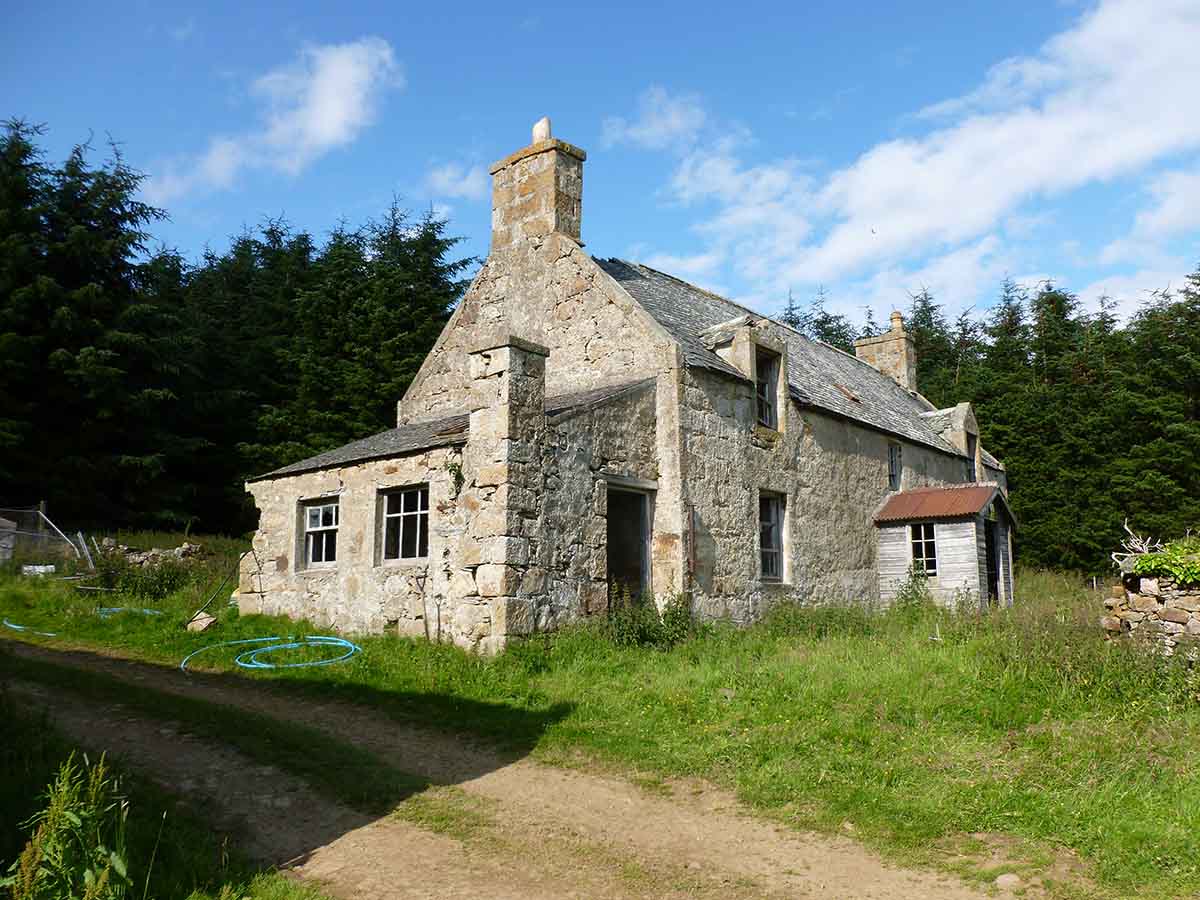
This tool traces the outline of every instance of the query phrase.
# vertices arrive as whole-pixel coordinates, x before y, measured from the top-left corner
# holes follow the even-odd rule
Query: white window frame
[[[780,373],[780,355],[756,345],[755,350],[755,370],[756,420],[758,424],[778,431],[779,421],[777,397]]]
[[[786,544],[787,498],[785,494],[771,491],[759,491],[759,579],[765,582],[780,583],[785,580],[786,570]],[[774,540],[770,546],[764,540],[768,528],[774,531]],[[773,510],[773,517],[764,520],[764,502],[768,510]],[[773,555],[775,572],[768,571],[771,567],[767,562]]]
[[[302,522],[304,538],[303,547],[305,569],[334,568],[337,564],[337,534],[340,523],[340,504],[338,498],[317,500],[305,502],[302,506]],[[333,551],[332,558],[329,558],[329,534],[332,534]],[[313,553],[318,545],[319,536],[320,554]],[[322,558],[315,559],[316,554]],[[331,510],[331,515],[325,515]]]
[[[903,463],[903,444],[893,441],[888,443],[888,478],[889,490],[893,492],[900,491],[902,487]]]
[[[910,523],[909,530],[910,551],[913,565],[921,571],[928,577],[937,577],[938,567],[935,523],[928,522],[924,523]]]
[[[380,558],[384,564],[398,564],[428,560],[429,527],[429,484],[416,484],[380,491]],[[414,543],[415,555],[405,555],[405,535],[413,528],[417,529]],[[395,555],[389,555],[388,531],[393,525],[396,529]],[[407,509],[406,497],[415,496],[416,500],[412,509]],[[394,511],[389,508],[394,497],[398,506]],[[424,532],[422,536],[422,520],[424,520]]]

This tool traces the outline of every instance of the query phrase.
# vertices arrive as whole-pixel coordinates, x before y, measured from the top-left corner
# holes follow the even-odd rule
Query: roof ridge
[[[854,360],[882,377],[891,379],[866,361],[847,351],[818,338],[813,337],[786,323],[772,316],[761,313],[743,304],[715,292],[694,284],[679,277],[639,262],[630,261],[614,257],[608,259],[625,265],[647,270],[672,280],[744,311],[761,319],[765,319],[807,341],[820,345]]]

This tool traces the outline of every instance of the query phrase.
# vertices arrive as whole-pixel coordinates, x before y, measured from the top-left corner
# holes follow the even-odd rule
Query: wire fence
[[[18,508],[0,508],[0,564],[9,563],[25,565],[56,565],[68,561],[77,561],[90,568],[92,564],[91,553],[81,532],[74,539],[70,537],[53,522],[40,507]]]

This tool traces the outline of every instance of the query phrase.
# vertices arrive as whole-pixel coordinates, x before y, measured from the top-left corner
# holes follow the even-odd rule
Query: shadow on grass
[[[274,864],[301,859],[344,834],[373,821],[431,785],[451,785],[485,775],[525,757],[537,745],[545,730],[572,712],[569,703],[533,710],[431,692],[385,691],[370,686],[306,681],[270,681],[227,673],[183,672],[170,666],[128,660],[80,650],[61,650],[14,641],[0,641],[0,682],[36,687],[19,695],[86,749],[139,757],[127,768],[144,772],[169,790],[184,792],[189,767],[179,758],[185,748],[162,723],[171,723],[215,748],[203,766],[226,765],[226,781],[214,793],[254,791],[253,775],[239,769],[238,760],[248,760],[264,773],[269,766],[301,779],[335,804],[291,813],[265,808],[262,817],[244,816],[257,846],[270,845],[262,861]],[[451,733],[462,729],[503,738],[486,744]],[[75,697],[96,711],[92,724],[81,721]],[[101,722],[128,722],[124,730]],[[136,754],[121,751],[136,742]],[[154,727],[137,727],[143,718]],[[55,698],[63,707],[56,716]]]

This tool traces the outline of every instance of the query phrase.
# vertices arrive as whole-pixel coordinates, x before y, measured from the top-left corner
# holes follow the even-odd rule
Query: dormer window
[[[967,481],[974,482],[978,480],[977,475],[976,460],[978,439],[975,434],[968,433],[966,437],[967,451]]]
[[[779,372],[779,356],[761,348],[756,348],[755,355],[757,422],[764,427],[777,430],[779,425],[777,401]]]

